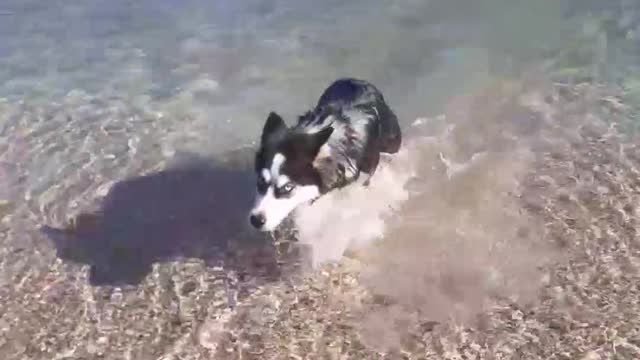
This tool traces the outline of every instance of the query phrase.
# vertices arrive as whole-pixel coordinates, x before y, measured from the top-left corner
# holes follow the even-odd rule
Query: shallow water
[[[302,106],[284,105],[301,101],[307,106],[322,86],[337,75],[362,76],[381,85],[396,103],[427,84],[425,77],[444,67],[462,67],[444,74],[451,76],[468,66],[476,67],[473,72],[488,66],[501,71],[511,57],[525,58],[537,51],[555,48],[572,25],[563,16],[566,1],[543,1],[533,5],[513,5],[503,0],[432,2],[401,1],[390,3],[379,1],[329,2],[257,0],[237,4],[230,1],[219,2],[162,0],[133,2],[117,1],[108,4],[24,1],[7,1],[2,5],[3,21],[1,26],[3,68],[0,95],[14,98],[24,96],[50,98],[62,96],[76,88],[90,93],[111,92],[165,99],[186,91],[203,91],[200,102],[217,106],[208,109],[214,114],[228,107],[262,109],[277,103],[285,111],[299,112]],[[239,117],[260,114],[237,109],[228,116]],[[269,93],[271,98],[259,99]]]
[[[368,79],[380,87],[405,126],[418,117],[442,113],[448,99],[496,77],[518,75],[529,65],[538,63],[547,54],[564,47],[582,30],[583,18],[565,16],[576,7],[573,0],[512,3],[504,0],[464,1],[324,2],[259,0],[244,2],[167,1],[116,1],[105,4],[58,1],[8,1],[1,4],[0,39],[0,119],[3,181],[0,191],[4,196],[34,198],[59,181],[75,176],[73,169],[94,165],[105,182],[118,180],[138,162],[149,168],[184,152],[208,156],[253,143],[267,111],[280,111],[289,121],[314,103],[322,90],[337,76],[354,76]]]
[[[248,246],[230,240],[257,240],[243,227],[251,181],[246,162],[266,113],[277,110],[290,122],[314,103],[322,90],[339,75],[365,78],[377,84],[410,133],[415,119],[456,110],[451,100],[499,79],[520,78],[524,73],[547,65],[586,36],[589,47],[558,62],[566,72],[623,85],[640,101],[638,79],[630,76],[640,63],[637,40],[640,36],[640,14],[632,2],[622,0],[603,7],[598,1],[563,0],[515,1],[508,0],[364,1],[252,0],[248,1],[160,0],[93,2],[7,0],[0,3],[0,289],[0,301],[6,305],[0,314],[0,354],[8,358],[52,358],[52,354],[96,355],[114,345],[114,354],[137,354],[142,359],[172,352],[157,343],[179,346],[190,332],[174,324],[173,316],[196,327],[202,316],[212,316],[211,302],[224,309],[245,296],[227,291],[214,275],[221,269],[254,281],[248,288],[279,280],[279,256],[267,238]],[[96,210],[103,218],[98,225],[89,223],[86,235],[67,239],[58,230],[79,213]],[[157,341],[139,346],[118,337],[118,330],[138,315],[143,313],[138,335],[150,329]],[[350,234],[365,243],[385,230],[374,212],[373,231]],[[461,163],[476,150],[471,134],[458,149]],[[601,17],[615,19],[605,34],[593,30]],[[219,164],[230,150],[241,149],[243,154],[231,164]],[[78,350],[69,344],[69,337],[90,339]],[[41,304],[59,301],[63,310],[52,311]],[[317,228],[311,227],[301,236],[310,243]],[[134,293],[119,293],[121,284],[134,285]],[[405,192],[389,194],[392,202],[405,199]],[[397,178],[383,172],[382,185]],[[339,243],[336,251],[339,257],[346,246]],[[489,127],[500,126],[484,115]],[[246,270],[243,260],[256,267]],[[52,227],[44,234],[39,230],[44,226]],[[34,333],[42,348],[33,344]],[[438,212],[438,207],[420,211]]]

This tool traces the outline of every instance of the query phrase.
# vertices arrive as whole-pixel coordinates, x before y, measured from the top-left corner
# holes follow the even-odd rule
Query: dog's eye
[[[281,189],[282,192],[284,193],[288,193],[292,191],[294,187],[294,185],[290,183],[286,183]]]
[[[284,197],[289,196],[294,189],[295,188],[295,184],[290,182],[283,185],[275,188],[275,193],[276,197]]]

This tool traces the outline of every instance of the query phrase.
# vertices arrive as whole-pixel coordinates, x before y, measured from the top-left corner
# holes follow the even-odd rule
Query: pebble
[[[601,358],[601,357],[597,352],[593,351],[590,351],[581,358],[581,360],[600,360]]]
[[[110,181],[100,186],[96,191],[96,195],[99,197],[105,197],[109,192],[114,183],[114,181]]]

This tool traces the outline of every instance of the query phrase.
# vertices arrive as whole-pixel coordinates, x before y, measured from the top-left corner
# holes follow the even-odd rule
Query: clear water
[[[558,48],[577,27],[565,15],[569,2],[544,0],[535,2],[496,0],[470,1],[325,1],[321,3],[306,1],[251,0],[240,3],[229,1],[117,1],[107,3],[55,1],[6,1],[1,5],[0,40],[0,96],[12,99],[57,99],[75,88],[93,94],[104,92],[157,101],[167,101],[195,87],[213,91],[196,96],[196,107],[205,107],[211,123],[225,117],[241,123],[255,122],[268,107],[294,114],[309,104],[322,88],[336,76],[350,75],[368,78],[381,86],[406,117],[437,107],[443,97],[473,82],[479,72],[518,71],[520,66],[544,52]]]
[[[254,142],[267,112],[275,109],[289,120],[314,104],[321,91],[338,76],[354,76],[368,79],[380,87],[406,126],[417,117],[441,113],[446,100],[494,77],[516,75],[572,41],[582,30],[582,18],[565,16],[574,8],[571,1],[542,0],[537,2],[498,0],[468,1],[325,1],[321,2],[273,0],[231,1],[159,0],[96,2],[7,0],[0,5],[0,116],[2,169],[1,196],[18,204],[38,198],[55,184],[74,187],[66,181],[100,186],[154,167],[183,153],[211,156]]]
[[[366,1],[321,1],[254,0],[248,1],[156,0],[100,2],[11,0],[0,3],[0,131],[0,145],[6,173],[0,192],[14,196],[20,192],[43,191],[28,182],[52,184],[66,176],[51,174],[98,151],[110,156],[135,151],[137,160],[149,167],[184,151],[208,156],[254,142],[266,113],[274,109],[290,120],[313,104],[323,89],[338,76],[364,77],[380,87],[406,126],[419,116],[439,114],[447,100],[491,79],[520,75],[531,66],[539,65],[579,43],[576,38],[599,29],[603,19],[614,18],[614,27],[626,29],[603,43],[598,31],[591,35],[589,48],[560,65],[570,69],[588,64],[589,74],[609,75],[629,82],[628,87],[639,88],[618,63],[638,64],[637,40],[623,40],[639,27],[632,1],[619,0],[604,8],[597,1],[555,0],[521,1],[502,0]],[[106,133],[120,138],[99,137],[96,129],[107,126],[116,130]],[[74,148],[79,142],[89,147],[85,153]],[[633,48],[632,56],[617,49]],[[105,167],[98,156],[91,163]],[[97,139],[93,146],[86,142],[93,136]],[[24,116],[27,106],[33,114]]]
[[[403,1],[313,1],[254,0],[241,2],[186,0],[88,2],[7,0],[0,7],[0,97],[47,101],[60,98],[73,90],[81,90],[90,94],[118,95],[140,104],[178,102],[200,116],[215,129],[229,120],[235,134],[242,133],[242,139],[250,139],[266,110],[275,109],[291,116],[309,106],[324,86],[337,76],[351,75],[369,79],[382,87],[403,117],[409,119],[428,112],[437,113],[443,100],[488,75],[519,73],[523,65],[537,62],[543,55],[567,45],[583,23],[568,15],[587,8],[602,12],[601,7],[569,0],[511,1],[505,0]]]
[[[86,285],[72,275],[78,268],[63,268],[54,250],[35,229],[43,225],[61,226],[70,217],[94,205],[117,182],[157,170],[181,160],[183,155],[213,157],[254,142],[269,110],[281,112],[289,122],[313,105],[322,90],[338,76],[364,77],[379,87],[406,127],[419,117],[440,114],[450,98],[498,78],[516,77],[533,68],[555,63],[567,74],[587,70],[587,75],[627,87],[640,104],[640,81],[632,75],[640,63],[640,11],[634,1],[560,0],[351,0],[249,0],[245,1],[155,0],[70,1],[66,0],[5,0],[0,3],[0,249],[0,287],[10,286],[4,295],[19,307],[23,294],[36,294],[47,272],[55,271]],[[137,207],[136,201],[148,201],[145,210],[153,209],[152,195],[131,194],[130,206]],[[559,55],[584,43],[586,48],[564,57]],[[199,180],[188,183],[203,191],[210,190]],[[186,204],[183,211],[209,212]],[[230,178],[219,186],[243,185]],[[134,211],[116,218],[136,217]]]

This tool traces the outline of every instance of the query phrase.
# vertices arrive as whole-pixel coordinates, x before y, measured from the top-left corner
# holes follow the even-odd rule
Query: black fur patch
[[[398,119],[386,103],[380,91],[367,81],[346,78],[337,80],[323,92],[315,108],[300,116],[296,125],[292,127],[287,127],[281,117],[274,112],[270,113],[264,125],[260,147],[256,155],[255,169],[258,174],[263,169],[270,169],[273,158],[279,152],[286,158],[280,173],[287,175],[294,182],[301,185],[317,185],[323,193],[347,185],[359,177],[361,172],[373,175],[378,165],[380,152],[395,153],[400,149],[402,139]],[[329,151],[325,158],[317,157],[323,144],[327,144]]]

